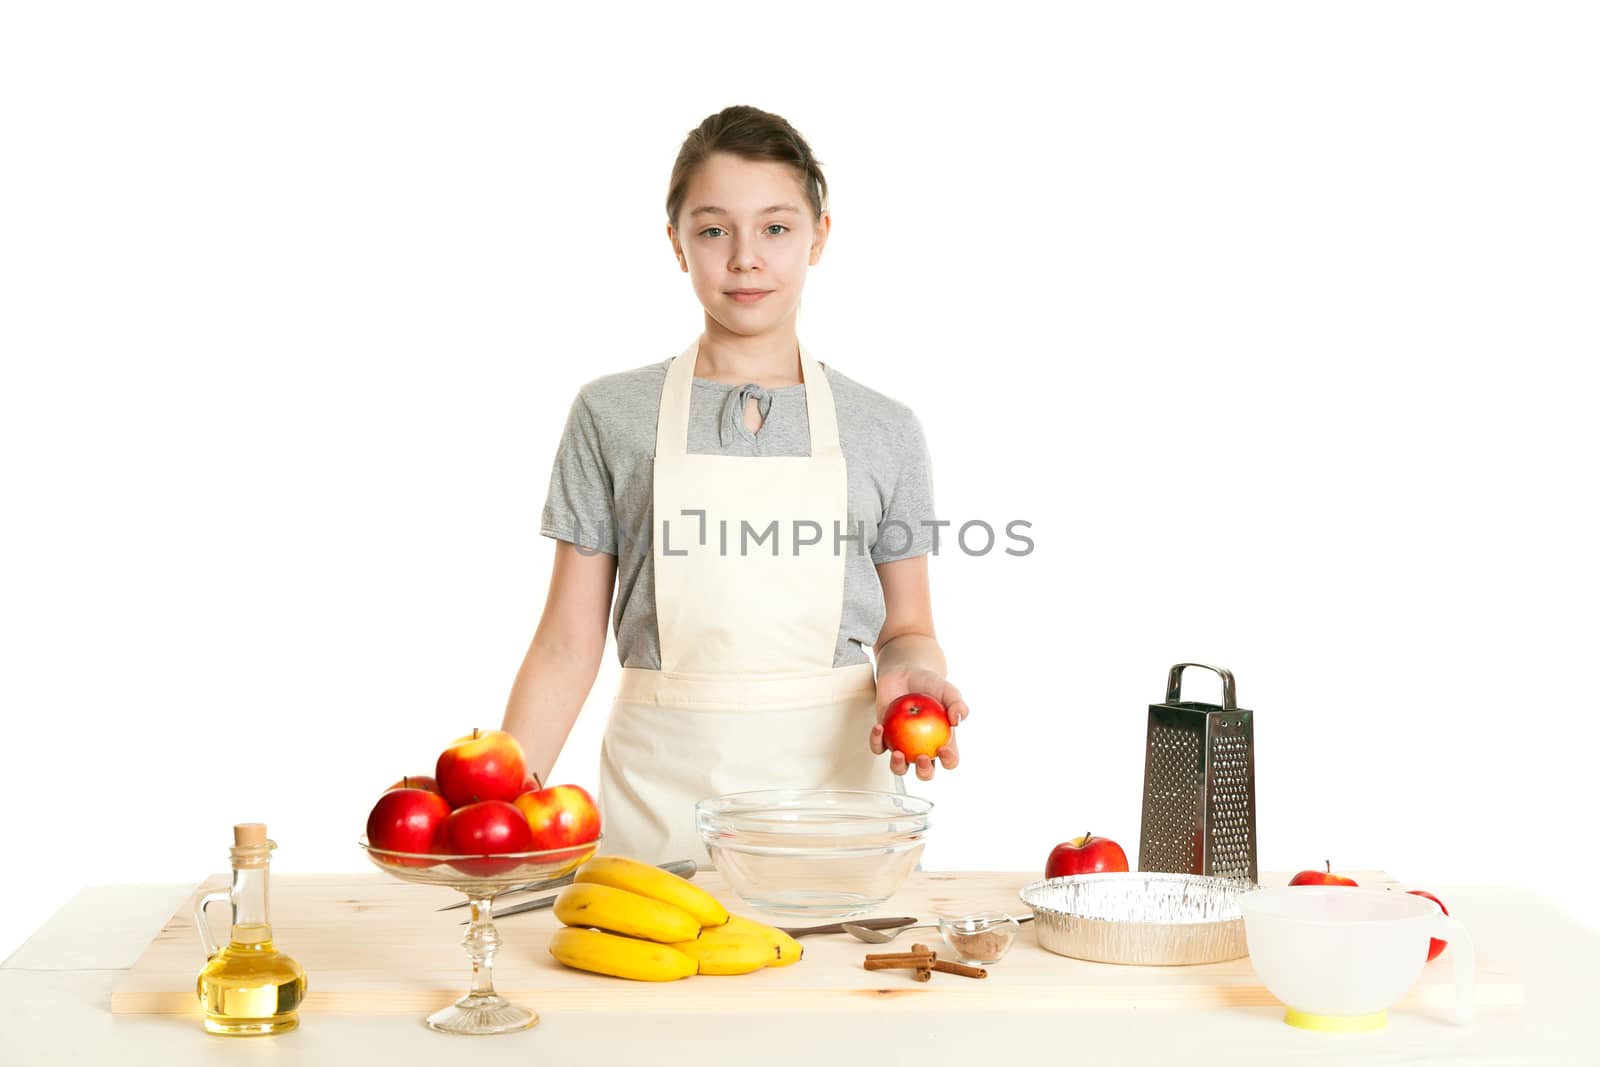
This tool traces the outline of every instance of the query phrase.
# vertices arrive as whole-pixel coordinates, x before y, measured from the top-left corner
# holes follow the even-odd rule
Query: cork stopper
[[[268,867],[271,850],[277,846],[266,837],[266,825],[262,823],[241,823],[234,826],[234,845],[230,851],[232,866],[236,869],[256,869]]]

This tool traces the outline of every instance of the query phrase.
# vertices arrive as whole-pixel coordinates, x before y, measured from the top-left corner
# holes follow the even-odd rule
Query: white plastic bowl
[[[1293,886],[1255,890],[1240,897],[1248,951],[1254,968],[1266,987],[1287,1006],[1286,1022],[1306,1029],[1330,1031],[1369,1030],[1385,1025],[1387,1010],[1415,984],[1425,966],[1431,937],[1449,940],[1457,989],[1456,1021],[1465,1024],[1471,1019],[1474,957],[1470,933],[1458,919],[1442,914],[1434,903],[1416,895],[1379,889],[1337,886]]]

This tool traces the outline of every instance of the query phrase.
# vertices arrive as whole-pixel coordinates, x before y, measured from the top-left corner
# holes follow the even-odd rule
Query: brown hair
[[[715,152],[725,152],[748,160],[784,162],[795,168],[805,187],[813,219],[820,219],[826,202],[827,186],[819,165],[805,139],[782,117],[750,106],[735,105],[709,116],[688,134],[673,165],[666,202],[669,223],[676,226],[690,180],[698,167]]]

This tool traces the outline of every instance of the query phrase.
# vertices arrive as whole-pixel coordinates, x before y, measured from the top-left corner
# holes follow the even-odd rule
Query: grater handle
[[[1236,692],[1234,678],[1229,670],[1211,665],[1198,663],[1180,663],[1172,666],[1169,671],[1166,701],[1169,704],[1179,703],[1182,671],[1187,667],[1197,667],[1215,672],[1221,677],[1223,698],[1222,707],[1225,711],[1237,710]]]

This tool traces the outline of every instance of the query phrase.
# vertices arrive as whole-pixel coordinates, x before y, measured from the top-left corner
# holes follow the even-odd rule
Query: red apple
[[[511,734],[497,730],[485,731],[474,729],[472,734],[456,739],[438,757],[435,774],[442,794],[453,808],[486,801],[512,801],[522,790],[526,772],[524,755],[521,746]]]
[[[1117,843],[1109,839],[1087,833],[1079,837],[1056,845],[1048,856],[1045,871],[1045,878],[1105,872],[1128,872],[1129,868],[1125,852]]]
[[[512,802],[524,814],[533,835],[533,848],[539,850],[554,849],[591,842],[600,836],[600,815],[589,792],[576,785],[557,785],[547,788],[524,792]]]
[[[1294,875],[1288,884],[1292,886],[1307,885],[1330,885],[1356,887],[1357,883],[1353,879],[1331,873],[1331,861],[1325,861],[1325,871],[1303,870]]]
[[[493,800],[469,804],[452,811],[444,823],[441,840],[448,852],[465,857],[493,856],[504,853],[534,851],[532,832],[525,817],[515,805],[504,801]],[[452,861],[452,866],[464,873],[477,876],[489,876],[515,868],[522,861],[515,859],[472,858]]]
[[[418,776],[407,776],[388,787],[388,790],[407,788],[425,790],[442,796],[437,780],[432,776],[420,775]]]
[[[1439,956],[1444,950],[1448,942],[1438,938],[1430,938],[1430,944],[1427,959],[1431,961]],[[1411,890],[1407,893],[1423,897],[1435,903],[1446,916],[1450,913],[1441,900],[1431,893],[1423,890]]]
[[[385,792],[373,807],[367,822],[368,843],[377,848],[396,852],[428,854],[441,852],[439,840],[440,831],[451,813],[448,803],[437,793],[415,788],[400,788]],[[430,866],[432,861],[422,859],[379,856],[380,861],[403,866]]]
[[[938,749],[950,741],[951,727],[945,707],[936,699],[926,694],[910,693],[900,697],[890,704],[885,714],[883,739],[886,749],[903,753],[907,761],[914,763],[918,757],[936,758]]]

